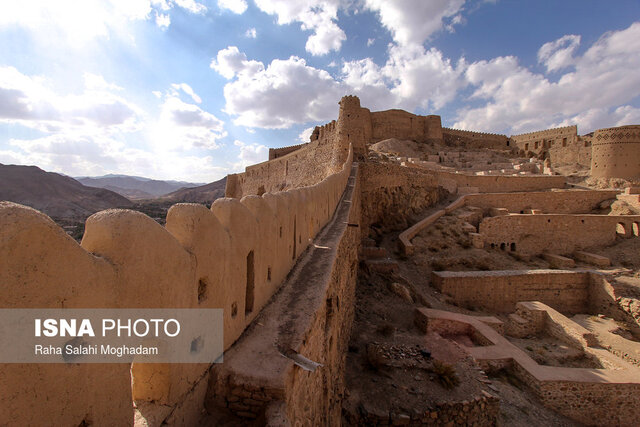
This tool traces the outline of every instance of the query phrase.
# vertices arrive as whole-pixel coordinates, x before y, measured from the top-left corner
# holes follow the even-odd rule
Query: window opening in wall
[[[282,238],[282,226],[280,226],[279,229],[279,237]]]
[[[562,146],[565,147],[566,147],[567,142],[567,138],[563,138],[562,141]]]
[[[529,148],[529,144],[527,143],[525,143],[525,147],[524,148],[526,152]]]
[[[294,218],[293,237],[293,243],[292,260],[295,260],[297,247],[296,236],[296,218],[294,214]]]
[[[501,243],[500,245],[500,249],[503,250],[505,250],[506,245],[504,244],[506,243]]]
[[[237,316],[238,309],[237,304],[237,302],[233,302],[231,306],[231,317],[234,318]]]
[[[254,261],[254,252],[252,249],[248,254],[246,258],[246,281],[245,304],[245,314],[252,312],[254,303],[254,286],[255,282]]]
[[[495,244],[493,243],[491,243],[491,249],[494,249],[495,248]]]
[[[514,242],[510,244],[510,250],[513,251],[511,252],[516,251],[516,243]]]
[[[206,279],[205,278],[201,278],[198,282],[198,303],[200,303],[205,300],[206,300],[207,296],[208,284]]]
[[[272,267],[268,266],[267,271],[267,281],[271,281],[271,268]]]
[[[634,222],[632,225],[632,231],[634,236],[640,236],[640,227],[638,222]]]
[[[624,236],[626,235],[626,231],[625,227],[623,223],[618,223],[616,226],[616,233],[619,235]]]

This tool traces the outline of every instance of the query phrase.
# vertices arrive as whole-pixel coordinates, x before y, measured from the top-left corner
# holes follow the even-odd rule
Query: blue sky
[[[640,123],[640,3],[636,0],[597,1],[591,0],[209,0],[25,0],[0,2],[0,164],[29,164],[74,176],[119,173],[158,178],[210,182],[266,159],[268,148],[301,143],[315,126],[337,118],[339,97],[349,93],[360,96],[362,105],[373,110],[400,108],[420,114],[441,114],[444,126],[511,134],[577,123],[581,135],[601,127]]]

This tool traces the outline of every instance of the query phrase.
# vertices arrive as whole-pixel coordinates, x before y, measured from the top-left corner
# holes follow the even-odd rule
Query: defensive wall
[[[469,148],[483,148],[500,149],[504,150],[510,148],[510,142],[506,135],[471,131],[462,130],[447,128],[442,128],[442,134],[444,143],[448,145],[468,147]]]
[[[521,150],[533,152],[537,154],[554,146],[566,147],[578,140],[577,129],[576,125],[563,127],[514,135],[510,137],[511,142]]]
[[[525,215],[515,214],[484,218],[480,224],[479,231],[483,238],[485,247],[516,251],[525,255],[537,255],[547,252],[558,254],[570,254],[575,251],[597,246],[608,246],[614,243],[618,236],[626,237],[637,236],[640,222],[640,215],[589,215],[547,214]]]
[[[602,178],[615,178],[635,179],[640,178],[640,125],[624,126],[612,128],[600,129],[595,131],[592,140],[592,151],[591,176]]]
[[[296,151],[302,148],[308,144],[309,143],[304,143],[298,145],[282,147],[283,148],[269,148],[269,155],[268,160],[272,160],[281,157],[294,151]]]
[[[8,202],[0,202],[0,281],[4,288],[0,301],[0,308],[224,308],[224,348],[228,349],[267,303],[314,237],[331,219],[345,189],[351,170],[353,154],[349,150],[341,169],[313,185],[282,192],[248,196],[241,199],[225,198],[216,200],[209,209],[197,204],[178,204],[169,209],[165,228],[142,213],[126,210],[108,210],[93,215],[86,222],[84,237],[80,245],[44,214],[27,207]],[[209,364],[137,364],[123,364],[5,364],[0,371],[0,395],[5,396],[0,411],[0,425],[39,425],[45,413],[51,425],[80,425],[107,420],[111,425],[130,425],[133,421],[132,401],[173,408],[165,423],[178,425],[193,424],[201,414],[204,395],[193,392],[205,390],[209,377]]]
[[[265,425],[281,425],[282,420],[296,421],[296,425],[340,425],[345,359],[353,315],[357,266],[357,250],[360,240],[359,220],[360,216],[358,166],[354,164],[349,183],[334,217],[294,269],[280,291],[236,344],[225,355],[225,363],[212,367],[212,378],[205,403],[214,412],[223,408],[243,420],[262,419]],[[305,370],[295,364],[306,359],[323,365],[316,369]]]

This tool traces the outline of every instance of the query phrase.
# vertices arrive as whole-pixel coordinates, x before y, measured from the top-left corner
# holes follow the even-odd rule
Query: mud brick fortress
[[[80,245],[47,216],[29,207],[0,201],[0,308],[222,308],[224,312],[224,363],[214,364],[5,364],[0,367],[0,425],[118,426],[203,425],[487,425],[520,421],[525,412],[541,424],[637,425],[640,403],[640,187],[640,126],[621,126],[579,136],[575,126],[511,136],[442,128],[440,116],[420,116],[399,110],[371,112],[354,95],[341,98],[337,120],[315,128],[307,144],[269,150],[269,160],[227,177],[226,197],[216,200],[209,209],[199,204],[176,204],[169,210],[164,227],[144,214],[128,210],[107,210],[89,217]],[[596,189],[561,168],[583,169],[582,177],[620,180],[619,188]]]

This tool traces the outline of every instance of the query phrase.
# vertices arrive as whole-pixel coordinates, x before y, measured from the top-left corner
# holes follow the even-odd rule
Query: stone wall
[[[469,148],[480,148],[505,149],[510,148],[510,142],[506,135],[470,131],[446,128],[442,128],[443,141],[448,145],[461,146]]]
[[[391,230],[405,228],[413,215],[418,214],[428,207],[436,204],[444,196],[432,174],[418,169],[402,167],[396,164],[367,162],[360,165],[361,171],[362,195],[362,229],[365,234],[370,225],[374,224],[381,229]]]
[[[566,180],[564,176],[545,176],[541,175],[529,176],[521,176],[477,175],[444,171],[429,171],[438,179],[438,184],[442,186],[452,193],[458,192],[465,188],[472,189],[478,192],[505,192],[534,191],[545,190],[553,188],[564,188]]]
[[[412,114],[402,110],[386,110],[388,111],[375,112],[371,113],[372,136],[368,143],[374,143],[385,139],[394,138],[405,140],[412,140],[418,142],[441,142],[443,137],[440,116],[433,115],[425,116],[420,116]]]
[[[125,210],[112,210],[96,213],[87,220],[81,246],[46,216],[30,208],[7,202],[0,202],[0,281],[3,285],[0,307],[77,308],[107,307],[118,308],[224,308],[224,343],[226,349],[235,341],[276,291],[311,240],[331,218],[342,195],[350,173],[352,155],[349,151],[341,170],[310,186],[279,193],[245,197],[241,200],[226,198],[216,200],[209,211],[203,205],[177,204],[169,210],[165,228],[142,213]],[[45,412],[51,425],[70,425],[111,420],[118,425],[132,424],[132,399],[171,407],[181,404],[209,368],[205,365],[132,365],[133,383],[128,365],[27,365],[11,364],[0,368],[0,395],[12,397],[3,400],[0,424],[30,425]]]
[[[548,149],[553,147],[558,148],[564,147],[569,148],[569,144],[574,144],[578,138],[576,125],[569,126],[521,134],[511,136],[510,140],[520,149],[526,152],[529,151],[537,154]]]
[[[528,271],[477,271],[461,272],[441,271],[432,273],[432,284],[441,292],[449,296],[459,305],[472,308],[480,308],[499,313],[511,313],[515,311],[517,302],[535,300],[540,301],[563,313],[575,314],[584,312],[588,306],[589,288],[590,281],[588,272],[552,270],[538,270]]]
[[[617,236],[626,237],[632,236],[635,230],[636,236],[640,220],[640,216],[636,215],[615,216],[611,215],[577,215],[544,214],[540,215],[507,215],[484,218],[479,227],[479,232],[484,237],[485,247],[516,250],[520,253],[530,255],[536,255],[545,252],[560,254],[570,254],[577,250],[581,250],[596,246],[607,246],[614,243]]]
[[[298,150],[306,146],[309,143],[300,144],[296,145],[283,147],[279,148],[269,148],[269,156],[268,160],[272,160],[283,156],[290,153]]]
[[[603,201],[616,198],[618,191],[567,190],[569,191],[540,191],[509,193],[469,194],[465,196],[465,205],[481,207],[486,211],[493,207],[500,208],[505,208],[511,213],[523,213],[532,209],[540,210],[544,213],[569,214],[584,214],[591,213]]]

